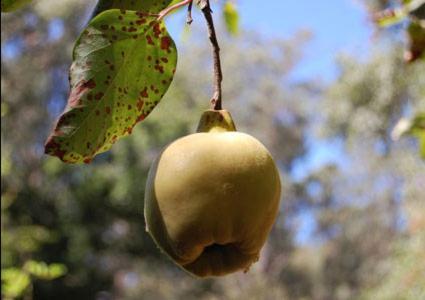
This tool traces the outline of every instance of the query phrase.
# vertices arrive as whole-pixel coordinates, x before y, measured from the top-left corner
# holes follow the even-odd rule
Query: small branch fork
[[[220,50],[216,35],[215,29],[212,16],[212,12],[209,0],[196,0],[206,20],[208,28],[209,38],[212,45],[213,50],[214,72],[214,92],[213,96],[211,100],[211,108],[215,110],[222,110],[222,89],[221,85],[223,76],[222,75],[221,63],[220,58]],[[187,24],[191,24],[193,20],[191,14],[192,10],[193,0],[184,0],[163,10],[159,14],[157,19],[160,20],[162,19],[171,12],[185,5],[188,5],[187,18],[186,20]]]

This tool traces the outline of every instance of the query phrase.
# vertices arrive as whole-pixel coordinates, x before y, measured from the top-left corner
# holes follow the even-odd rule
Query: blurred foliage
[[[409,45],[407,50],[405,52],[405,60],[408,62],[412,62],[418,59],[425,59],[425,0],[405,0],[400,2],[396,7],[392,1],[388,1],[379,8],[379,10],[374,12],[374,17],[375,21],[379,26],[384,27],[392,26],[403,22],[408,24],[406,27],[406,34],[408,38]]]
[[[392,138],[397,141],[401,136],[406,135],[410,135],[415,136],[419,139],[421,156],[425,159],[425,113],[422,112],[417,114],[414,118],[401,118],[398,122],[394,128],[392,132]]]
[[[425,0],[405,0],[400,3],[401,6],[393,7],[392,3],[385,5],[385,9],[380,11],[375,14],[375,19],[379,26],[385,27],[394,25],[403,21],[408,17],[413,18],[413,21],[421,20],[425,19]]]
[[[228,32],[232,34],[233,35],[237,35],[239,31],[239,16],[238,11],[236,5],[232,2],[228,1],[224,3],[223,10],[223,18]]]
[[[404,58],[408,63],[419,61],[420,68],[423,68],[423,61],[425,61],[425,0],[402,0],[396,5],[391,1],[382,2],[380,6],[375,7],[374,19],[380,27],[386,27],[393,26],[402,22],[406,24],[404,27],[409,45],[407,50],[405,50]],[[422,121],[417,121],[422,119],[422,111],[415,110],[411,117],[412,121],[410,121],[406,118],[401,118],[394,129],[393,132],[397,140],[400,135],[405,133],[415,136],[419,139],[421,156],[425,158],[425,143],[424,138],[425,132],[425,128],[422,124]],[[422,96],[425,93],[422,88]]]
[[[21,8],[33,0],[4,0],[2,1],[1,2],[1,12],[10,12]]]
[[[13,299],[18,298],[27,293],[32,293],[31,289],[28,291],[31,286],[33,279],[52,280],[62,276],[66,273],[66,267],[62,264],[54,264],[48,265],[43,262],[39,262],[31,260],[26,262],[21,269],[15,268],[6,268],[1,270],[2,290],[2,295],[7,299]]]
[[[28,299],[312,299],[421,299],[423,292],[425,212],[423,198],[425,182],[425,164],[416,154],[417,140],[407,137],[394,142],[391,133],[400,118],[409,118],[413,111],[425,111],[424,61],[406,66],[399,55],[401,45],[376,42],[376,53],[362,60],[347,56],[340,57],[338,79],[326,86],[316,81],[294,82],[292,75],[310,38],[310,33],[300,32],[289,39],[268,38],[242,29],[237,37],[220,35],[224,73],[224,104],[232,113],[238,129],[256,136],[270,149],[280,168],[283,192],[280,215],[257,264],[246,274],[239,273],[223,278],[199,280],[184,273],[161,254],[145,231],[143,217],[144,186],[149,165],[162,147],[178,137],[194,131],[202,110],[207,108],[211,89],[211,71],[210,50],[203,24],[193,24],[191,38],[183,43],[177,42],[180,53],[176,76],[169,91],[156,110],[111,152],[100,155],[90,166],[70,166],[43,155],[43,143],[53,122],[63,108],[68,95],[67,71],[71,60],[72,45],[90,16],[95,1],[72,0],[56,1],[38,0],[30,7],[12,14],[2,15],[2,74],[1,83],[2,117],[1,141],[2,165],[1,173],[2,287],[3,298],[21,294]],[[321,164],[309,164],[320,151],[326,152]],[[376,1],[377,6],[389,1]]]

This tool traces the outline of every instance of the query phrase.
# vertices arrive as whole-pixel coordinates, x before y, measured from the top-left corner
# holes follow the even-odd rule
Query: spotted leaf
[[[172,81],[177,61],[177,53],[175,45],[162,22],[157,22],[156,18],[140,12],[114,9],[103,12],[92,20],[77,41],[73,54],[74,61],[70,70],[70,79],[71,91],[65,111],[60,117],[53,132],[46,142],[45,153],[56,156],[65,162],[71,163],[90,162],[95,155],[108,150],[119,138],[130,134],[134,126],[148,115],[162,98]]]

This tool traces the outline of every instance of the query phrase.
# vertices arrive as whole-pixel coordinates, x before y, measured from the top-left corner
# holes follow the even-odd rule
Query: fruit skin
[[[279,174],[271,155],[259,141],[247,134],[236,132],[232,119],[227,111],[206,111],[201,119],[198,132],[179,139],[167,146],[154,162],[149,172],[145,195],[145,217],[147,229],[159,247],[173,260],[185,270],[200,277],[225,275],[239,270],[247,270],[252,263],[258,260],[259,253],[267,238],[277,215],[281,189]]]

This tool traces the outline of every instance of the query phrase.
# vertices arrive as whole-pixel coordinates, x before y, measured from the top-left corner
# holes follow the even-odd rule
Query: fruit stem
[[[209,0],[200,0],[199,3],[202,12],[207,22],[209,35],[209,38],[211,42],[213,50],[214,70],[214,92],[213,96],[211,100],[211,108],[215,110],[222,110],[222,90],[221,85],[223,76],[222,75],[221,65],[220,58],[220,53],[219,55],[220,50],[217,39],[213,21]]]

